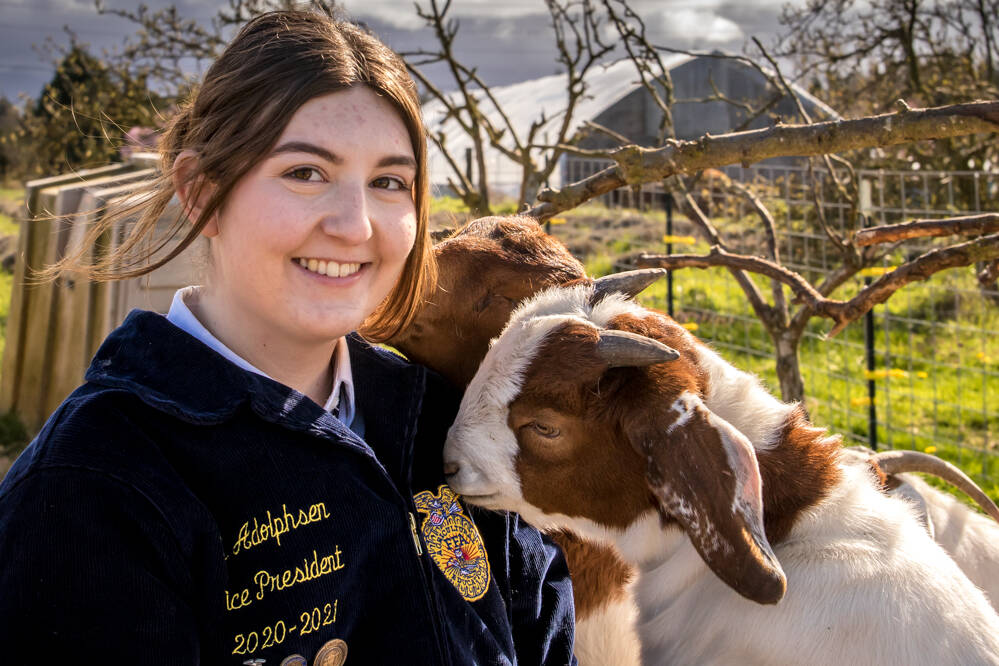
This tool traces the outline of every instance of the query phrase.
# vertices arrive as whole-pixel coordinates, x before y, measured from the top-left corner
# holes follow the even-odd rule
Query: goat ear
[[[646,288],[666,274],[667,270],[658,268],[627,271],[598,278],[593,281],[593,293],[590,299],[590,304],[594,305],[608,295],[616,292],[621,293],[629,298],[633,298]]]
[[[647,461],[647,479],[664,520],[675,519],[684,530],[703,560],[721,580],[743,596],[758,603],[777,603],[786,591],[786,578],[765,536],[761,488],[762,483],[755,453],[749,440],[733,426],[708,410],[701,400],[688,393],[673,404],[671,411],[680,413],[664,431],[636,433],[631,443]]]

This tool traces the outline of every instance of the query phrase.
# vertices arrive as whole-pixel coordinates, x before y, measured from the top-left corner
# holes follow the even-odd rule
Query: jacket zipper
[[[418,557],[422,557],[422,548],[417,531],[415,518],[412,512],[408,512],[409,520],[413,539],[416,551]]]

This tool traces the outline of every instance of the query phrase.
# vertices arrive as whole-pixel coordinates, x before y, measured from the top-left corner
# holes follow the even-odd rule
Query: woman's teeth
[[[354,274],[360,270],[361,263],[344,263],[342,264],[330,261],[300,258],[298,262],[303,268],[316,273],[332,277],[345,277]]]

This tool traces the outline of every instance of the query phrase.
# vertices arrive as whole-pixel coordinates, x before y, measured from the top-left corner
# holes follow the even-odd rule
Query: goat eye
[[[559,436],[560,430],[556,427],[537,422],[532,422],[530,425],[537,433],[546,438],[553,438]]]
[[[473,312],[481,312],[486,309],[490,302],[492,298],[492,293],[486,293],[473,307]]]

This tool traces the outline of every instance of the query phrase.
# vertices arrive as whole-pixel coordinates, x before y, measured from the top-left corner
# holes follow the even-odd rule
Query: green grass
[[[12,218],[8,215],[0,212],[0,236],[7,236],[19,234],[19,224]]]
[[[11,298],[11,294],[13,283],[13,275],[4,271],[0,271],[0,358],[2,358],[6,337],[6,332]]]
[[[431,215],[442,213],[450,213],[456,215],[464,215],[469,213],[469,208],[460,198],[452,196],[434,197],[431,202],[430,211]],[[517,212],[518,207],[516,201],[510,198],[505,198],[498,201],[491,201],[491,208],[494,215],[511,215]]]
[[[0,202],[9,205],[19,206],[23,204],[24,192],[23,188],[0,187]]]

